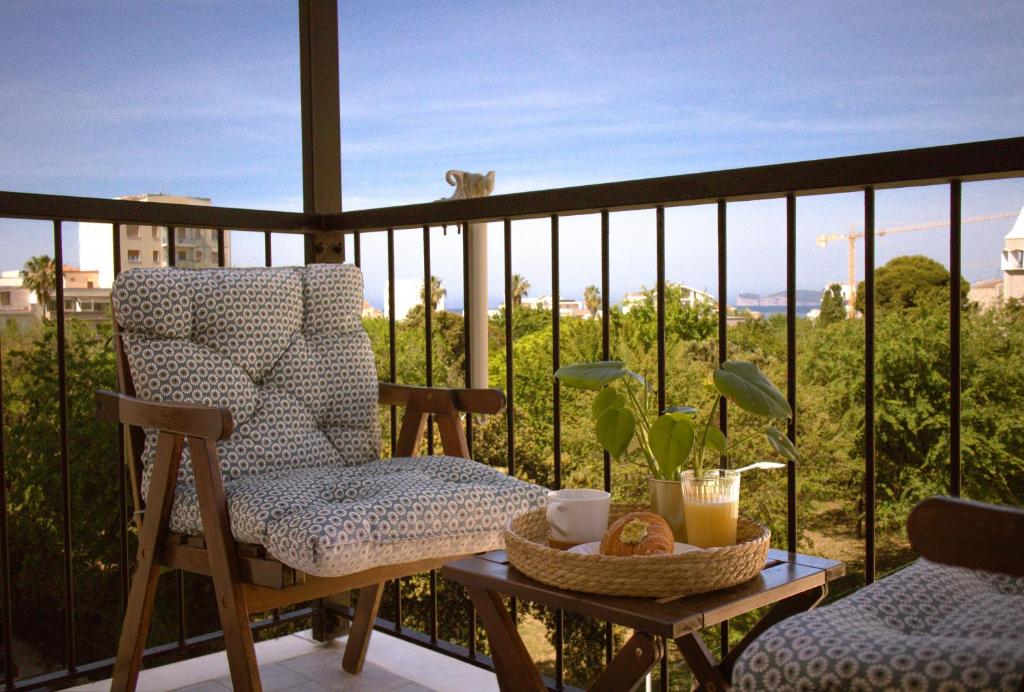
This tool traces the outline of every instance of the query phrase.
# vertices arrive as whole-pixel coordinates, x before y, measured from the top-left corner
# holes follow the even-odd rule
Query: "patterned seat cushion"
[[[358,268],[348,265],[310,265],[306,267],[187,270],[183,269],[132,269],[119,274],[113,289],[114,309],[138,397],[160,401],[186,401],[229,407],[236,427],[232,437],[217,444],[222,471],[229,480],[281,469],[362,463],[379,458],[380,440],[377,381],[373,351],[361,323],[362,278]],[[147,491],[157,432],[149,431],[144,456],[143,492]],[[186,450],[178,480],[191,484],[191,461]]]
[[[788,618],[762,634],[737,661],[733,676],[736,690],[865,690],[886,689],[929,690],[1018,690],[1024,677],[1024,579],[941,565],[922,560],[830,605]]]
[[[360,465],[291,469],[228,481],[225,487],[234,535],[240,541],[262,544],[274,557],[305,572],[321,576],[341,575],[381,565],[488,550],[503,547],[501,532],[508,517],[544,504],[546,490],[471,460],[441,456],[379,460]],[[202,532],[194,486],[177,495],[170,527],[180,533],[193,534]]]
[[[442,457],[380,461],[380,427],[374,354],[361,322],[362,278],[358,269],[349,265],[310,265],[306,267],[196,270],[166,269],[127,270],[117,278],[113,292],[114,309],[137,396],[158,401],[183,401],[229,407],[235,424],[233,435],[217,444],[233,532],[238,541],[263,544],[275,557],[298,569],[320,576],[340,575],[378,565],[490,549],[500,545],[500,528],[509,514],[543,503],[543,489],[517,480],[472,461]],[[194,535],[202,532],[187,445],[180,468],[171,531]],[[146,494],[155,453],[156,431],[148,430],[146,438],[142,492]]]

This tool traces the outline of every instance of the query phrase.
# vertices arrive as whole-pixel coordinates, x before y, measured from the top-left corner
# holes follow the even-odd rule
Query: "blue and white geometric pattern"
[[[262,544],[277,558],[295,568],[320,576],[340,575],[379,565],[490,549],[501,546],[501,529],[510,514],[544,504],[544,490],[472,461],[447,457],[381,460],[378,387],[373,351],[361,322],[363,291],[361,272],[354,266],[332,264],[290,268],[208,269],[133,269],[121,273],[114,284],[113,303],[137,397],[158,401],[190,402],[230,408],[235,428],[230,438],[217,443],[233,534],[238,541]],[[170,530],[191,535],[202,533],[190,459],[185,445]],[[156,430],[148,430],[144,455],[143,496],[148,489],[156,443]]]
[[[737,661],[733,676],[736,691],[771,690],[1019,690],[1024,674],[1024,579],[939,564],[921,560],[832,604],[784,620],[759,636]]]

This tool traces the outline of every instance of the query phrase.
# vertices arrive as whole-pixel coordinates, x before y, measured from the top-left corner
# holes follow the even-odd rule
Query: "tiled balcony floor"
[[[340,639],[327,646],[314,642],[307,631],[256,644],[256,650],[264,691],[315,692],[337,691],[356,692],[410,692],[471,690],[498,691],[498,685],[493,673],[379,632],[372,635],[363,672],[355,677],[340,669],[345,639]],[[223,652],[141,671],[138,692],[162,692],[173,690],[184,692],[223,692],[231,689],[227,660]],[[105,680],[73,688],[85,691],[110,690],[110,680]]]

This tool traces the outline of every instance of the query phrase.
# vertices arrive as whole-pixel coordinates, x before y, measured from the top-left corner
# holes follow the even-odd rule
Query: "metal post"
[[[488,338],[487,247],[487,224],[470,222],[463,225],[467,234],[464,247],[466,255],[465,259],[468,276],[467,294],[464,298],[464,304],[468,307],[469,329],[470,387],[488,387]],[[450,200],[489,196],[494,187],[494,171],[489,171],[486,175],[458,170],[448,170],[445,175],[446,182],[456,188]]]
[[[341,156],[337,0],[299,0],[300,78],[304,212],[320,214],[336,214],[341,212]],[[339,262],[343,260],[343,233],[337,231],[321,232],[306,236],[305,262]]]
[[[470,369],[470,387],[486,388],[488,384],[488,261],[487,253],[488,231],[486,223],[471,223],[466,225],[467,233],[469,284],[469,298],[466,302],[471,310],[469,339]]]

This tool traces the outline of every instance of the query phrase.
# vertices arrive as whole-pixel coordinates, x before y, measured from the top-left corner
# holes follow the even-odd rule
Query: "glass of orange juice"
[[[734,470],[706,470],[698,476],[692,471],[684,471],[682,479],[683,507],[688,543],[703,548],[735,545],[740,484],[740,474]]]

